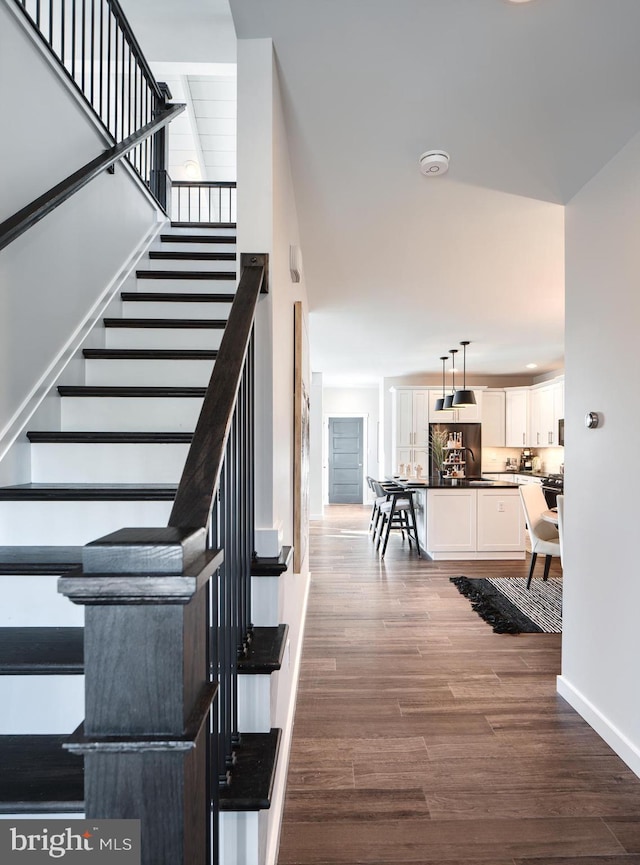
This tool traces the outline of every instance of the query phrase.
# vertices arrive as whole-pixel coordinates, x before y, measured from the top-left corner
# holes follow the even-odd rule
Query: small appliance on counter
[[[522,452],[520,460],[520,471],[527,472],[532,472],[533,468],[533,454],[531,449],[525,448]]]
[[[519,467],[517,458],[513,457],[507,457],[505,465],[505,471],[510,472],[517,472]]]

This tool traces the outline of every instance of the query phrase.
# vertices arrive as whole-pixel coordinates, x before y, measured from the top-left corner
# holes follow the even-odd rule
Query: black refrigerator
[[[434,463],[431,445],[433,430],[444,431],[451,440],[461,444],[462,449],[453,449],[445,454],[451,459],[444,466],[445,473],[457,472],[457,477],[461,477],[461,470],[465,478],[481,478],[481,423],[450,423],[429,423],[429,440],[430,444],[429,457],[429,473],[431,477],[437,477],[439,473]]]

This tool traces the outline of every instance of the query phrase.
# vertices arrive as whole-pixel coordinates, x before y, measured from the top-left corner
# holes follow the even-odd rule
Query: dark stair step
[[[187,251],[149,251],[149,258],[152,260],[162,260],[223,261],[236,261],[236,254],[231,252],[207,252],[195,251],[191,252]]]
[[[0,739],[0,813],[13,813],[82,812],[84,808],[84,760],[61,747],[68,737],[63,735],[2,735]]]
[[[236,275],[235,271],[193,271],[155,270],[136,270],[136,277],[139,279],[169,279],[192,280],[236,280]]]
[[[0,574],[31,575],[43,574],[60,575],[76,569],[82,561],[82,547],[48,546],[0,546]]]
[[[159,319],[147,318],[106,318],[102,320],[106,328],[141,328],[164,329],[225,329],[227,321],[222,319],[218,320],[214,319],[179,319],[163,318]]]
[[[136,360],[141,359],[184,360],[216,359],[218,355],[218,350],[182,349],[83,349],[83,356],[88,359],[121,359]]]
[[[283,546],[280,555],[276,557],[253,557],[251,564],[251,576],[278,576],[284,572],[287,571],[293,555],[293,547],[289,546]]]
[[[190,443],[194,435],[190,432],[172,432],[104,431],[28,431],[27,436],[32,443],[122,443],[130,444],[151,443],[157,444],[178,443]]]
[[[236,228],[237,226],[236,222],[208,222],[186,221],[172,221],[171,226],[175,228],[194,228],[219,229]]]
[[[84,760],[62,747],[68,736],[39,735],[0,735],[0,764],[3,768],[0,778],[0,813],[13,813],[82,812],[84,808]],[[225,811],[252,811],[270,808],[282,730],[274,728],[268,733],[243,733],[236,749],[236,764],[233,768],[230,784],[220,791],[220,810]],[[212,748],[216,748],[216,742],[212,740]]]
[[[281,624],[274,627],[257,626],[253,628],[251,642],[248,647],[247,654],[238,659],[237,666],[238,673],[245,674],[270,674],[280,669],[284,655],[289,625]]]
[[[121,292],[121,299],[126,302],[163,302],[170,303],[174,302],[199,303],[232,303],[235,298],[235,294],[227,293],[223,294],[207,293],[149,292]]]
[[[82,674],[84,670],[83,627],[31,627],[9,628],[0,628],[0,675],[13,675]]]
[[[58,387],[59,396],[78,397],[107,397],[148,398],[159,397],[166,398],[201,398],[205,397],[206,387],[158,386],[100,386],[62,385]]]
[[[269,733],[242,733],[240,742],[235,750],[236,762],[231,771],[231,782],[220,790],[220,811],[253,811],[266,809],[270,807],[282,730],[273,727]]]
[[[203,235],[183,235],[161,234],[160,239],[162,243],[200,243],[223,244],[231,244],[236,243],[236,237],[219,235],[215,236]]]
[[[175,499],[177,485],[149,484],[77,484],[31,483],[11,486],[0,487],[0,501],[18,501],[22,500],[39,501],[169,501]]]

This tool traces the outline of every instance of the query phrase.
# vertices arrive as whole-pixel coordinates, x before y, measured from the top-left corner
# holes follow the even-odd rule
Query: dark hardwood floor
[[[451,865],[640,865],[640,781],[556,692],[555,678],[560,669],[560,635],[495,635],[448,580],[451,575],[527,575],[528,562],[430,562],[409,553],[394,532],[384,563],[376,556],[367,532],[369,510],[354,506],[329,506],[324,521],[311,523],[311,589],[279,859],[280,865],[334,863],[447,863]],[[562,571],[554,559],[552,574]]]

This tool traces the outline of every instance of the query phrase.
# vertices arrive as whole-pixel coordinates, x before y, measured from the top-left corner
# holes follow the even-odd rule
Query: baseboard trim
[[[616,753],[639,778],[640,776],[640,748],[633,743],[587,698],[564,677],[561,675],[557,677],[557,691],[600,736]]]

